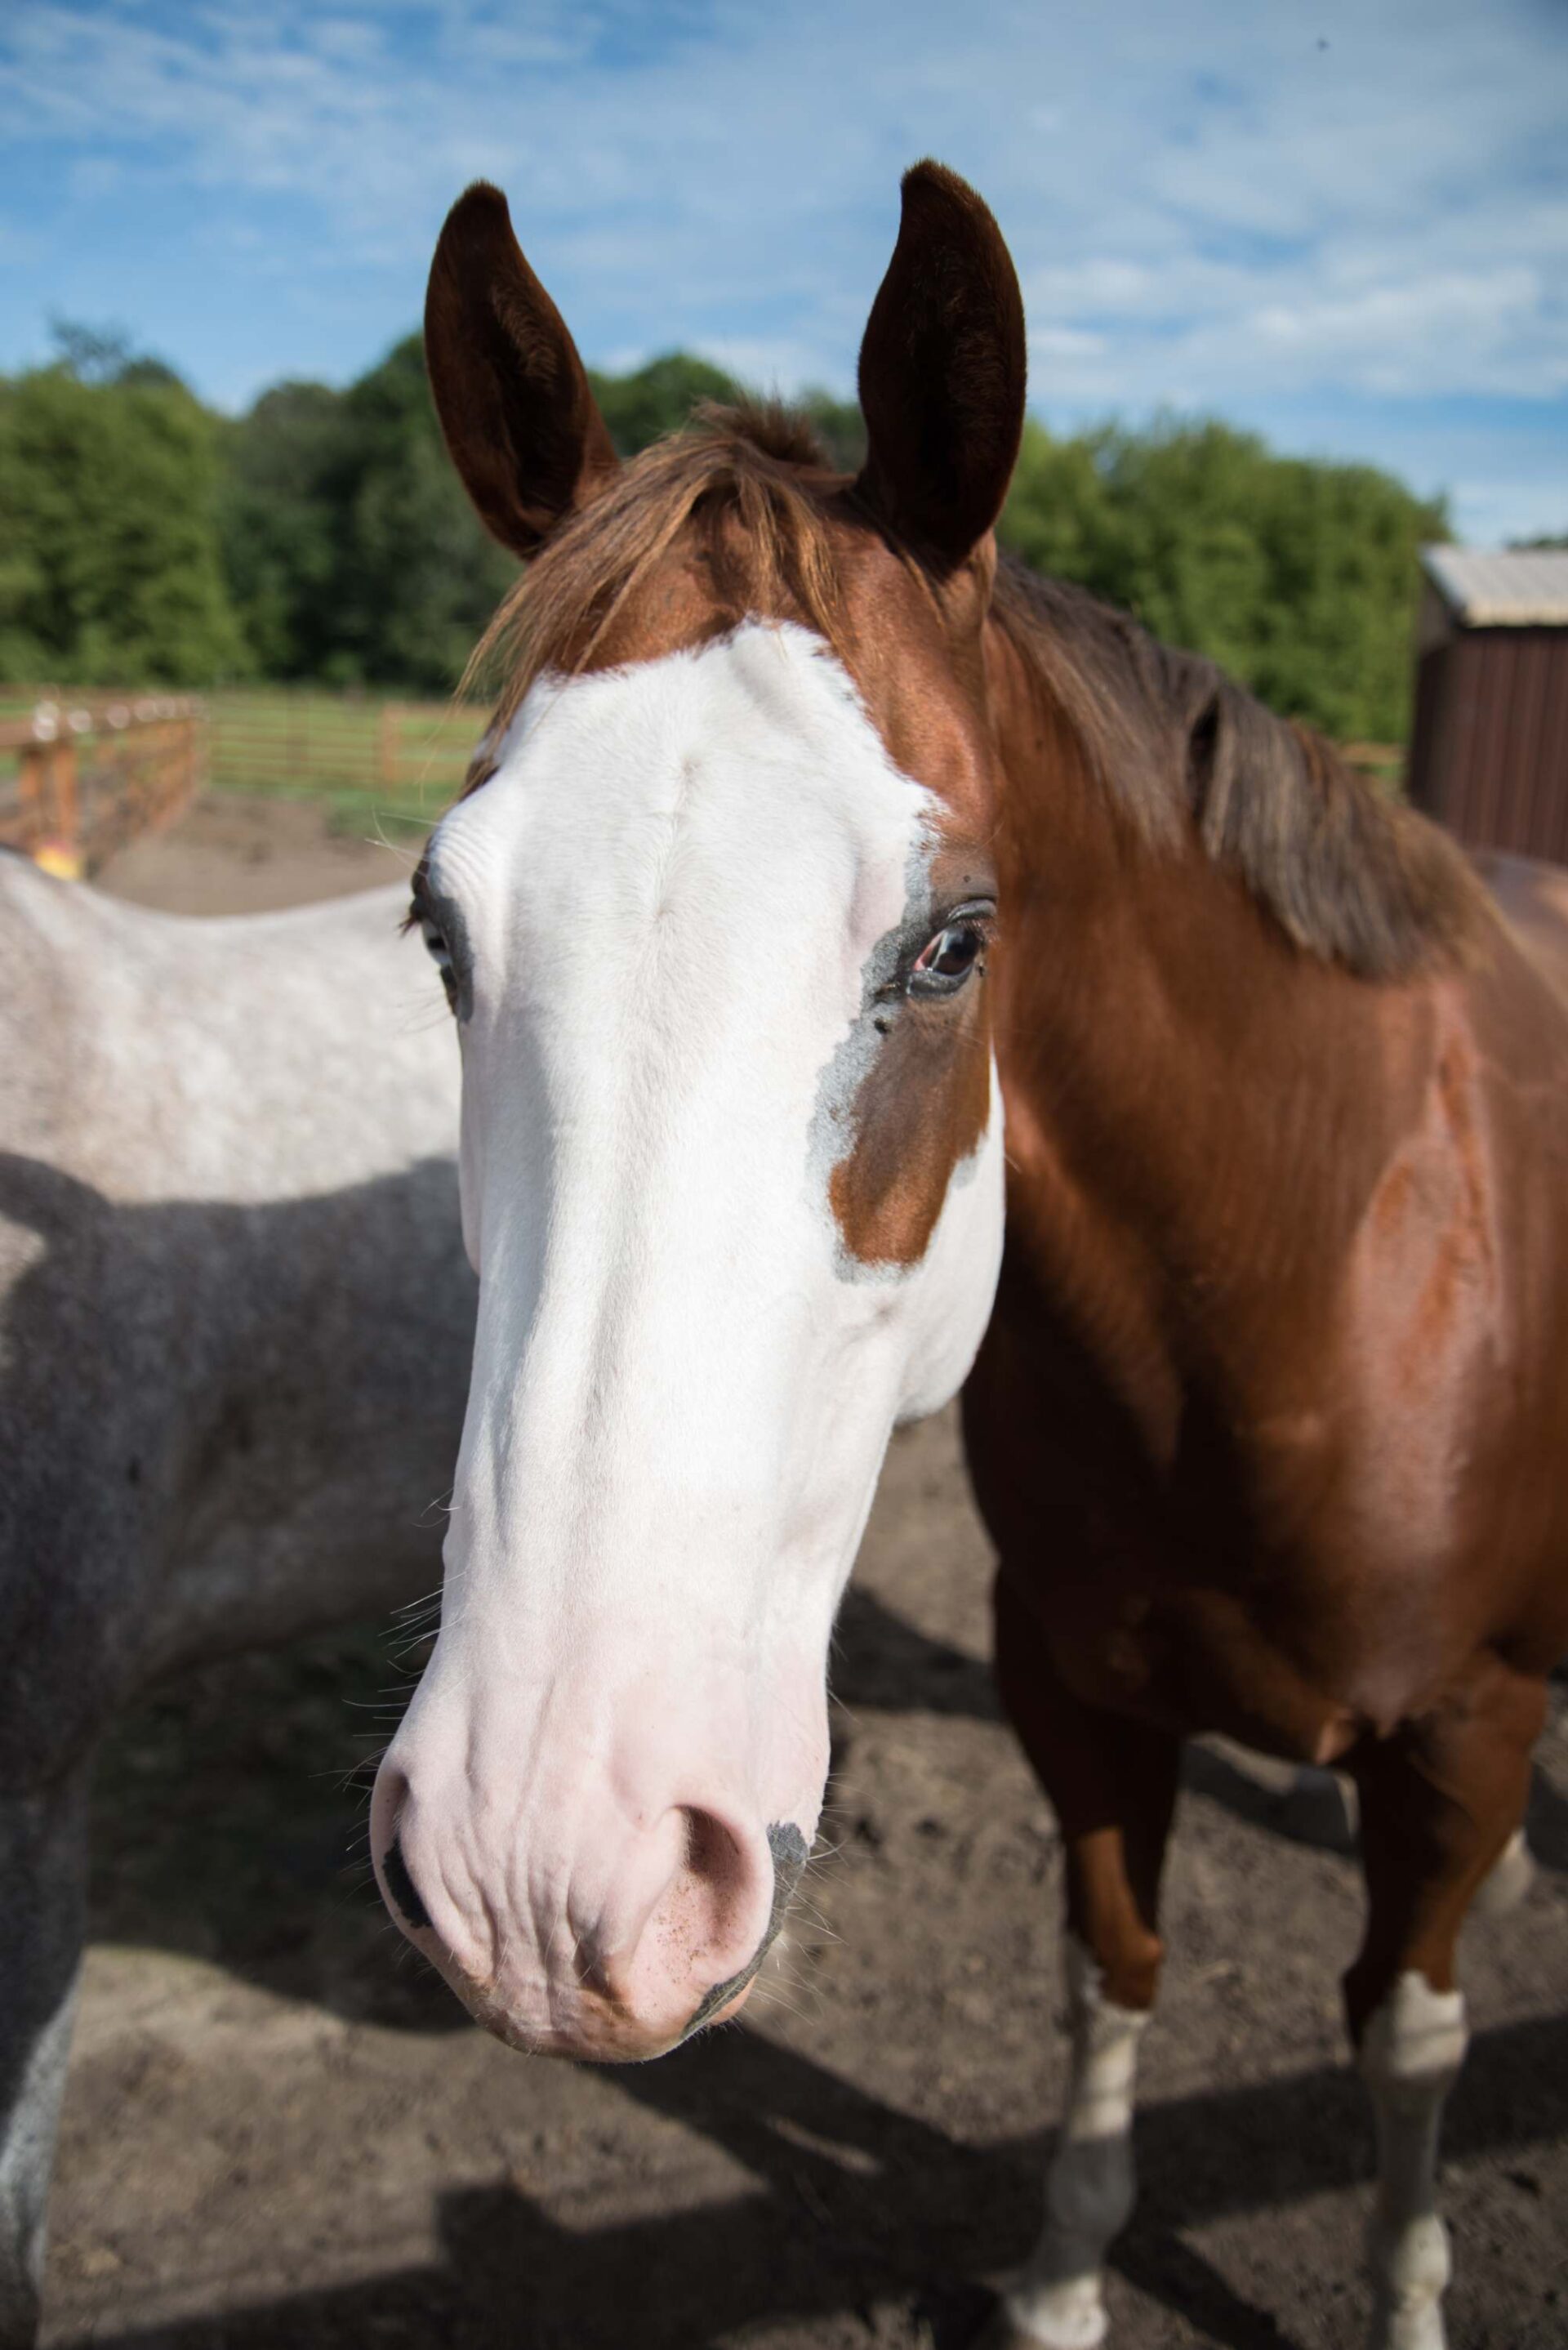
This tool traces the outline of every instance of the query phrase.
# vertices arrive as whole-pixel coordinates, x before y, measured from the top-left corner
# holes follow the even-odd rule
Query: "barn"
[[[1472,848],[1496,848],[1568,865],[1568,551],[1522,550],[1491,554],[1437,545],[1421,550],[1424,588],[1417,631],[1416,709],[1408,775],[1409,797]]]

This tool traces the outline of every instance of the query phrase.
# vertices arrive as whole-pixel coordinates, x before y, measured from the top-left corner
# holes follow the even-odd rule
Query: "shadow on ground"
[[[233,1659],[159,1690],[111,1731],[99,1760],[93,1794],[92,1934],[96,1939],[167,1949],[217,1963],[280,1995],[315,2001],[350,2019],[422,2030],[465,2029],[466,2020],[433,1971],[409,1963],[389,1938],[367,1862],[366,1825],[373,1768],[410,1694],[429,1644],[417,1634],[375,1625],[317,1637],[283,1650]],[[859,1719],[883,1711],[994,1722],[1002,1719],[989,1665],[912,1626],[869,1592],[849,1593],[835,1640],[835,1767],[852,1751]],[[1241,1820],[1292,1841],[1341,1853],[1354,1849],[1354,1830],[1328,1773],[1308,1773],[1293,1788],[1276,1773],[1258,1777],[1231,1754],[1205,1746],[1189,1749],[1183,1783]],[[1529,1817],[1532,1849],[1547,1868],[1568,1871],[1568,1804],[1538,1773]]]
[[[380,2342],[467,2350],[703,2350],[761,2321],[866,2319],[888,2303],[915,2313],[916,2338],[942,2350],[966,2340],[986,2304],[981,2290],[950,2281],[965,2262],[985,2269],[1013,2255],[1035,2200],[1044,2142],[1037,2137],[970,2147],[872,2099],[801,2056],[739,2029],[698,2043],[673,2064],[629,2069],[615,2077],[626,2095],[716,2140],[757,2178],[756,2191],[723,2204],[578,2233],[557,2226],[510,2188],[448,2194],[441,2205],[443,2260],[350,2288],[285,2297],[262,2307],[117,2334],[93,2330],[97,2350],[318,2350]],[[1230,2350],[1282,2350],[1290,2337],[1233,2290],[1176,2230],[1345,2187],[1366,2176],[1371,2148],[1359,2086],[1346,2070],[1321,2068],[1258,2086],[1152,2105],[1139,2117],[1144,2199],[1114,2259],[1120,2274]],[[1568,2018],[1481,2033],[1446,2131],[1450,2158],[1529,2148],[1568,2129]]]

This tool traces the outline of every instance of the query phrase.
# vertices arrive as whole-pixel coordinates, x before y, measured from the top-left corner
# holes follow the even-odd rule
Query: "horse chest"
[[[1083,1344],[1004,1288],[1003,1301],[965,1396],[965,1433],[976,1491],[1008,1575],[1043,1633],[1057,1672],[1085,1702],[1147,1720],[1183,1734],[1216,1730],[1282,1755],[1324,1762],[1345,1752],[1363,1727],[1384,1729],[1430,1700],[1479,1633],[1462,1596],[1489,1584],[1471,1573],[1473,1544],[1459,1477],[1414,1520],[1390,1511],[1390,1449],[1381,1416],[1345,1402],[1331,1376],[1293,1384],[1287,1409],[1271,1393],[1249,1415],[1223,1408],[1216,1391],[1190,1385],[1168,1409],[1157,1382],[1147,1411],[1113,1383]]]

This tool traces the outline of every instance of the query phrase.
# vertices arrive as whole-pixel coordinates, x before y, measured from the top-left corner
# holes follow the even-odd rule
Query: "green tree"
[[[738,385],[726,372],[699,357],[678,351],[654,359],[637,370],[618,376],[590,369],[588,378],[615,445],[623,458],[629,458],[665,434],[681,429],[702,400],[731,401],[737,396]]]
[[[348,463],[340,396],[320,384],[291,381],[265,393],[243,420],[228,427],[223,438],[223,477],[219,513],[222,552],[231,591],[258,673],[275,679],[316,675],[337,644],[336,581],[342,519],[332,498],[332,479]]]
[[[516,568],[475,520],[443,452],[415,336],[342,393],[308,382],[278,385],[233,423],[210,416],[160,361],[136,355],[118,331],[61,324],[61,363],[0,383],[0,669],[6,676],[195,682],[247,669],[265,677],[448,691]],[[1213,421],[1161,421],[1143,431],[1115,424],[1064,438],[1029,421],[1001,531],[1023,559],[1133,610],[1162,639],[1212,655],[1278,708],[1340,735],[1397,739],[1407,730],[1419,543],[1446,536],[1447,513],[1376,469],[1279,457],[1256,438]],[[734,380],[706,359],[673,351],[627,375],[595,374],[594,386],[617,445],[628,456],[686,422],[699,401],[735,397]],[[856,404],[809,391],[802,404],[837,468],[853,473],[864,458],[864,427]]]
[[[1216,421],[1159,421],[1143,432],[1115,425],[1061,440],[1031,419],[1001,529],[1003,540],[1034,567],[1076,580],[1135,613],[1163,640],[1210,655],[1282,712],[1303,717],[1337,735],[1399,739],[1408,725],[1412,641],[1418,589],[1417,546],[1449,535],[1443,503],[1421,500],[1377,469],[1277,457],[1259,439]]]
[[[224,581],[216,525],[219,461],[216,422],[176,380],[155,363],[115,360],[112,353],[89,381],[65,362],[0,381],[0,673],[14,681],[54,677],[85,684],[151,681],[198,685],[231,672],[244,660],[244,643]]]
[[[866,427],[857,400],[841,400],[821,390],[807,390],[797,402],[811,421],[829,461],[836,470],[851,475],[858,473],[865,461],[867,443]]]
[[[228,435],[228,484],[222,511],[225,560],[256,665],[265,675],[338,683],[372,682],[443,692],[454,686],[474,641],[515,574],[515,563],[483,533],[444,453],[426,380],[419,338],[410,336],[344,394],[313,384],[286,385],[265,395]]]

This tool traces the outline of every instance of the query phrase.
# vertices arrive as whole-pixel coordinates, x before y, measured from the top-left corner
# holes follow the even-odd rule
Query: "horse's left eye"
[[[912,968],[909,982],[911,992],[927,994],[950,994],[962,986],[977,965],[986,944],[985,934],[977,919],[957,916],[927,943]]]
[[[452,957],[444,934],[423,909],[416,906],[415,916],[425,948],[437,967],[450,1004],[456,1008],[456,985]]]

